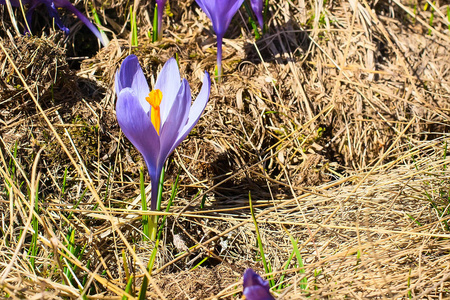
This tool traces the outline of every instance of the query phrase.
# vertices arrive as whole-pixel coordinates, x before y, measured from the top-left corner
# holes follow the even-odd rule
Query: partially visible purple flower
[[[263,16],[263,0],[251,0],[251,6],[255,15],[257,19],[261,29],[262,29],[264,25]]]
[[[209,99],[211,81],[209,75],[205,72],[202,87],[195,102],[191,105],[191,93],[189,85],[186,79],[181,80],[178,65],[175,59],[171,58],[163,67],[158,77],[153,91],[150,90],[143,72],[135,55],[130,55],[123,62],[115,77],[115,89],[117,97],[116,114],[118,122],[124,134],[143,156],[150,175],[152,188],[151,193],[151,209],[156,210],[159,182],[162,169],[167,158],[173,151],[186,137],[198,121]]]
[[[157,6],[157,17],[158,35],[158,40],[161,40],[162,38],[162,33],[163,29],[162,24],[162,19],[164,12],[165,5],[167,1],[168,0],[156,0]]]
[[[269,290],[270,290],[269,283],[261,278],[261,277],[250,268],[244,272],[243,287],[243,294],[246,300],[274,300],[274,298],[271,294]]]
[[[226,31],[229,26],[232,19],[241,6],[244,0],[196,0],[197,3],[211,20],[213,25],[213,28],[217,36],[217,64],[219,79],[222,73],[222,40]]]
[[[68,0],[16,0],[10,0],[12,6],[16,7],[20,7],[20,2],[22,2],[22,5],[29,5],[28,9],[26,13],[26,18],[29,25],[31,25],[32,17],[34,11],[38,5],[43,4],[46,6],[49,14],[54,20],[57,26],[67,34],[69,34],[69,29],[65,27],[60,18],[58,13],[57,8],[64,8],[70,11],[76,15],[94,34],[100,41],[104,47],[107,45],[101,34],[95,25],[91,23],[89,19],[72,5]],[[0,4],[6,4],[6,0],[0,0]]]

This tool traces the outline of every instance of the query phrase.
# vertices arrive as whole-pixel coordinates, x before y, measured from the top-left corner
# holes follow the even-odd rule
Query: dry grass
[[[450,297],[449,231],[450,179],[447,150],[450,108],[450,35],[446,4],[435,2],[431,27],[431,1],[424,11],[425,1],[333,1],[271,1],[269,32],[256,42],[248,28],[244,9],[236,15],[224,42],[224,81],[212,85],[210,101],[197,127],[172,155],[167,166],[164,196],[167,200],[176,175],[180,172],[180,187],[172,207],[151,276],[145,269],[155,244],[142,241],[138,169],[145,164],[140,155],[120,132],[115,117],[114,73],[127,54],[136,53],[151,84],[164,61],[178,53],[182,76],[188,79],[194,95],[198,95],[203,71],[213,72],[215,61],[215,39],[208,19],[194,3],[189,1],[170,1],[172,16],[167,19],[164,40],[151,44],[147,37],[153,8],[147,3],[138,10],[139,47],[130,47],[127,1],[106,2],[97,10],[112,41],[108,47],[98,50],[91,36],[69,13],[62,18],[73,30],[65,44],[60,32],[52,30],[44,13],[38,15],[31,29],[36,36],[26,38],[9,29],[12,20],[5,7],[0,8],[1,27],[0,40],[0,297],[16,299],[78,299],[85,295],[90,299],[121,299],[130,273],[135,275],[134,291],[138,290],[145,275],[149,277],[148,299],[240,299],[242,273],[249,266],[263,273],[247,196],[251,193],[266,255],[277,283],[276,299],[369,298],[445,299]],[[295,258],[286,266],[293,247],[287,232],[298,241],[305,272],[298,269]],[[34,257],[29,251],[33,244],[33,228],[37,228],[37,251]],[[308,292],[300,291],[300,280],[307,276]],[[69,249],[79,247],[84,251],[75,257]],[[23,19],[19,13],[15,20],[22,31]],[[204,196],[207,202],[204,209],[198,208]],[[79,1],[78,7],[88,6],[89,1]],[[284,268],[287,272],[283,282],[279,282]]]

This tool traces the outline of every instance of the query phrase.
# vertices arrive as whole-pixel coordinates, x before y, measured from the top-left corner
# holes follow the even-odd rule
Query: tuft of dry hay
[[[210,101],[201,119],[187,139],[177,148],[167,164],[164,199],[168,200],[176,176],[180,173],[180,185],[166,225],[151,274],[145,269],[156,244],[142,241],[141,216],[138,170],[145,165],[140,155],[121,133],[115,118],[114,75],[122,60],[131,53],[137,54],[151,86],[164,62],[177,53],[182,76],[188,79],[194,96],[199,93],[203,71],[213,74],[216,51],[214,34],[207,16],[191,1],[169,1],[171,17],[165,16],[165,36],[161,42],[151,43],[146,35],[151,28],[152,4],[141,3],[138,10],[139,47],[130,47],[128,1],[94,3],[111,41],[109,47],[98,50],[85,41],[85,35],[72,17],[63,18],[73,30],[66,45],[41,19],[32,24],[32,32],[45,32],[28,38],[3,29],[0,33],[0,297],[22,299],[117,299],[123,296],[128,279],[133,275],[132,295],[137,295],[146,275],[149,279],[147,299],[240,299],[242,288],[241,274],[248,266],[264,274],[248,203],[250,191],[266,256],[277,286],[273,290],[277,299],[330,298],[448,298],[450,288],[448,255],[450,238],[448,133],[450,102],[448,4],[420,1],[270,1],[268,32],[255,42],[243,10],[235,16],[224,40],[224,81],[212,84]],[[290,235],[297,241],[304,267],[300,268],[294,255]],[[11,25],[11,17],[4,8],[0,11],[4,29]],[[301,290],[303,277],[307,279],[307,290]]]

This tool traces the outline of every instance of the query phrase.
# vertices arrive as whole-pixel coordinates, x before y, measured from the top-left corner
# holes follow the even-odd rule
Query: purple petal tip
[[[247,300],[274,300],[274,297],[271,295],[270,290],[269,283],[261,278],[259,275],[250,268],[244,272],[243,287],[243,293]]]

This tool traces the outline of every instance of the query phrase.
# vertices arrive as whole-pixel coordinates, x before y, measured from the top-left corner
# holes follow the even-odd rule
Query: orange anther
[[[160,114],[160,106],[162,99],[162,92],[158,89],[154,90],[150,92],[148,97],[146,97],[146,101],[152,106],[151,115],[151,121],[159,136],[159,134],[161,121]]]

